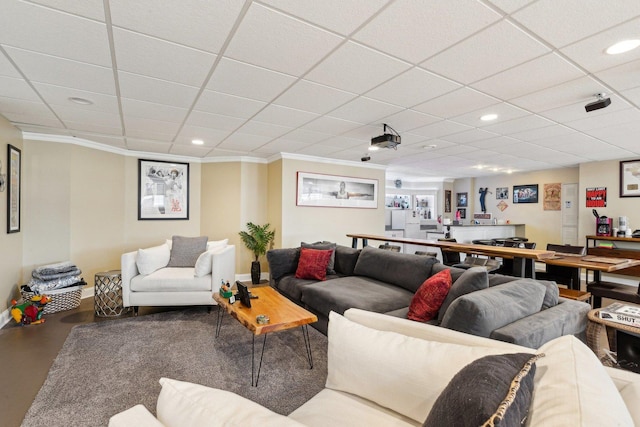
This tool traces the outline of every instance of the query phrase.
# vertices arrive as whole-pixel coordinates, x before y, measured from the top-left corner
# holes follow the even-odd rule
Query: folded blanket
[[[78,282],[83,282],[82,278],[78,274],[73,276],[69,276],[52,280],[44,280],[33,278],[26,284],[32,291],[38,294],[53,290],[72,286],[80,283]]]
[[[52,280],[72,276],[76,276],[81,274],[81,270],[76,265],[69,261],[68,261],[46,265],[35,268],[32,272],[32,277],[41,280]]]

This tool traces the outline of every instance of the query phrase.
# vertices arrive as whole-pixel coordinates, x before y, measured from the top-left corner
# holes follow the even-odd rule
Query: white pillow
[[[410,337],[393,332],[375,330],[351,321],[331,311],[328,332],[328,375],[326,383],[327,388],[357,395],[422,423],[427,417],[436,399],[458,371],[471,362],[486,355],[505,354],[504,349],[499,348],[477,347],[431,341]]]
[[[222,251],[226,247],[222,246],[214,247],[210,250],[208,250],[202,253],[198,258],[195,265],[194,272],[194,277],[202,277],[212,273],[212,259],[213,255]]]
[[[136,264],[139,272],[144,275],[150,274],[159,269],[167,266],[170,258],[170,250],[167,244],[162,245],[145,249],[139,249],[136,260]]]
[[[211,250],[218,247],[226,247],[228,244],[228,240],[230,239],[222,239],[224,240],[212,241],[208,241],[207,244],[206,250]],[[172,239],[167,239],[166,243],[171,251],[172,245]]]
[[[547,355],[537,361],[532,403],[527,424],[531,426],[543,425],[552,427],[557,426],[633,426],[634,422],[624,402],[613,381],[593,352],[573,335],[567,335],[555,339],[541,346],[538,351]]]

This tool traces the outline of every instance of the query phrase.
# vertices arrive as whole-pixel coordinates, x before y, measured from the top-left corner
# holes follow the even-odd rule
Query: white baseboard
[[[0,328],[4,327],[11,319],[10,314],[10,309],[8,308],[1,313],[0,314]]]
[[[251,275],[250,273],[248,274],[238,274],[235,276],[235,280],[242,281],[250,281],[251,279]],[[267,282],[270,278],[268,271],[267,273],[262,272],[261,275],[261,280],[267,280]]]

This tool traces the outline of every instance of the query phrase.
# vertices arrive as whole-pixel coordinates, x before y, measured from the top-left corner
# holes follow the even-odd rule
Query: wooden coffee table
[[[215,337],[219,337],[223,317],[225,311],[240,322],[243,326],[253,333],[252,342],[252,386],[257,386],[263,358],[267,334],[301,326],[310,369],[314,368],[307,325],[318,321],[317,316],[292,302],[269,286],[250,288],[251,294],[259,298],[251,300],[251,308],[244,307],[239,300],[230,305],[228,298],[224,298],[218,293],[213,293],[213,298],[218,304],[218,313]],[[257,373],[255,371],[255,338],[260,335],[264,336],[262,348]],[[266,315],[271,320],[266,324],[257,324],[257,315]]]
[[[588,314],[588,321],[586,333],[587,335],[587,344],[604,364],[608,366],[615,366],[608,361],[606,354],[610,350],[616,353],[617,349],[616,336],[615,330],[619,330],[636,334],[640,334],[640,328],[599,318],[600,307],[592,310]]]

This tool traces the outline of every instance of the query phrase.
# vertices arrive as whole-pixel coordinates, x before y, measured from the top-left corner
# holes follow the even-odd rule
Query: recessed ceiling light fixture
[[[197,145],[203,145],[204,143],[204,141],[200,139],[194,139],[193,141],[192,139],[192,144]]]
[[[437,144],[429,144],[431,145],[426,145],[422,147],[425,149],[433,149],[437,148]]]
[[[624,53],[634,49],[640,46],[640,39],[632,39],[628,40],[625,40],[618,42],[606,49],[606,53],[612,55]]]
[[[378,146],[376,146],[372,145],[368,147],[368,150],[371,151],[377,151],[381,148]]]
[[[480,120],[483,121],[490,121],[494,120],[498,118],[498,115],[493,113],[489,114],[487,114],[480,117]]]
[[[68,100],[74,103],[82,105],[92,105],[93,103],[92,101],[84,98],[76,97],[72,97],[68,98]]]

